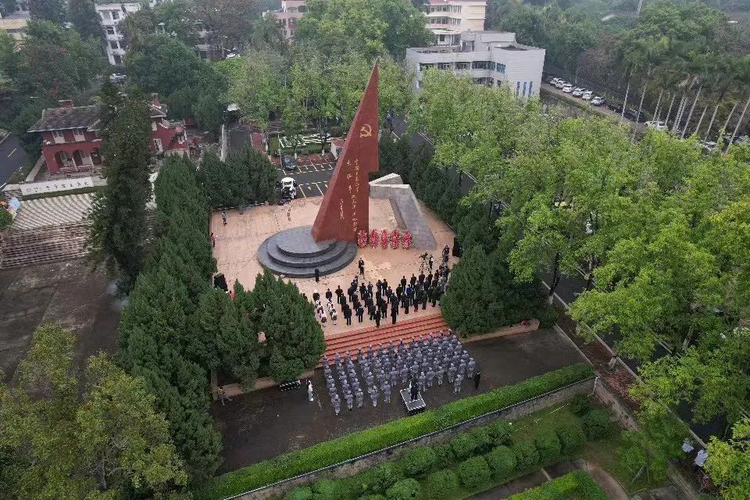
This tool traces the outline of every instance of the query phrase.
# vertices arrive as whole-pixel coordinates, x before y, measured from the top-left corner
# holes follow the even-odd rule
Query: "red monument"
[[[373,67],[365,92],[357,110],[326,193],[312,228],[312,236],[315,241],[336,240],[356,243],[358,230],[369,230],[369,173],[378,171],[378,69],[377,64]]]

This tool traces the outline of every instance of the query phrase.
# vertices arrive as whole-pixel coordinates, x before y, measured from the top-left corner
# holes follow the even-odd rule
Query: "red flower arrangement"
[[[370,243],[373,249],[377,248],[379,241],[379,233],[377,229],[373,229],[371,232],[370,237]]]
[[[387,229],[383,229],[381,233],[381,246],[384,250],[388,248],[389,240],[389,233]]]
[[[410,249],[412,242],[412,236],[410,232],[409,231],[405,231],[402,236],[402,242],[401,244],[403,249],[407,250]]]
[[[362,229],[358,231],[358,245],[360,248],[364,248],[367,246],[368,242],[368,234],[367,230]]]
[[[399,231],[395,228],[391,234],[390,242],[392,250],[393,249],[398,249],[399,245],[400,235]]]

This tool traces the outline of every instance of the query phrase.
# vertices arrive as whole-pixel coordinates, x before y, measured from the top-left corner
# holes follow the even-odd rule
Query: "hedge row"
[[[351,434],[227,473],[214,479],[204,488],[196,492],[196,499],[221,499],[340,462],[394,445],[432,432],[441,430],[474,417],[518,403],[593,376],[591,365],[579,363],[529,379],[517,384],[453,402],[418,415],[397,420],[356,433]]]
[[[530,489],[512,496],[508,500],[609,500],[609,498],[589,474],[583,471],[575,471],[544,484],[536,488]]]
[[[421,497],[432,500],[448,500],[465,497],[467,493],[483,490],[495,484],[500,484],[576,454],[586,441],[580,421],[562,424],[554,428],[535,429],[532,435],[518,441],[513,438],[514,427],[510,422],[499,420],[490,425],[461,433],[443,445],[419,447],[411,450],[398,460],[392,460],[350,477],[335,480],[325,479],[308,486],[298,488],[288,493],[282,500],[408,500]]]

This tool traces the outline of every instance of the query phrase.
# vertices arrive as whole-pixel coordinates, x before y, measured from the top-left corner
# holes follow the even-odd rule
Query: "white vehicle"
[[[701,148],[707,153],[711,153],[715,151],[717,147],[717,143],[713,141],[699,141],[698,145]]]
[[[592,91],[589,91],[587,90],[583,92],[581,98],[584,100],[590,101],[592,99],[593,95]]]
[[[564,80],[560,79],[555,83],[555,87],[559,89],[562,89],[566,84],[566,82]]]
[[[558,85],[556,84],[561,81],[559,78],[555,77],[550,82],[549,81],[550,85],[554,86]]]
[[[116,73],[112,73],[109,77],[110,81],[115,84],[122,84],[126,82],[127,76],[123,74]]]
[[[573,89],[572,85],[568,84],[562,88],[562,91],[565,93],[572,93]]]
[[[605,99],[599,96],[596,96],[591,99],[591,104],[594,106],[600,106],[604,104],[605,100]]]
[[[572,94],[575,97],[580,97],[582,96],[585,89],[578,87],[577,87],[573,89]]]
[[[294,199],[296,198],[297,182],[293,178],[289,177],[283,177],[280,182],[282,195],[282,198],[286,192],[289,198]]]
[[[662,121],[649,121],[645,122],[646,128],[650,128],[655,129],[659,131],[664,131],[668,130],[668,127],[666,123]]]

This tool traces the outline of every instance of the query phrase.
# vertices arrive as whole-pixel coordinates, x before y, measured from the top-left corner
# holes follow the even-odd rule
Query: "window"
[[[475,69],[486,69],[491,68],[493,63],[492,63],[488,61],[474,61],[472,64],[472,68]]]
[[[459,62],[455,63],[455,68],[458,70],[468,70],[469,68],[469,63],[467,62]]]
[[[110,48],[115,50],[119,49],[119,45],[117,41],[111,41],[109,42]]]
[[[160,153],[163,152],[163,148],[161,139],[157,138],[156,138],[153,140],[156,152]]]
[[[498,63],[496,65],[496,71],[504,74],[506,68],[504,64]]]
[[[438,63],[437,66],[438,69],[442,70],[446,70],[450,69],[451,65],[450,63]]]
[[[424,71],[430,68],[434,67],[434,65],[432,64],[424,63],[420,63],[420,71]]]
[[[185,142],[185,137],[184,133],[179,135],[178,134],[177,139],[179,144],[184,144]]]
[[[438,40],[439,38],[439,42],[444,42],[445,40],[445,35],[439,35]]]
[[[120,16],[119,13],[120,12],[116,10],[112,10],[114,11],[111,11],[111,15],[113,20],[118,20]]]
[[[520,87],[520,83],[519,81],[515,82],[517,83],[515,91],[515,97],[518,97]]]
[[[79,142],[84,141],[85,138],[83,129],[74,129],[73,132],[75,141]]]
[[[523,82],[522,95],[522,97],[526,97],[526,94],[527,82]]]
[[[529,84],[529,90],[528,95],[530,96],[532,95],[533,81],[530,81]]]
[[[155,121],[152,121],[151,123],[151,127],[152,131],[156,131],[157,129],[157,125]]]
[[[58,130],[53,130],[55,131],[52,131],[53,138],[55,143],[60,143],[64,142],[64,134],[62,131]]]

